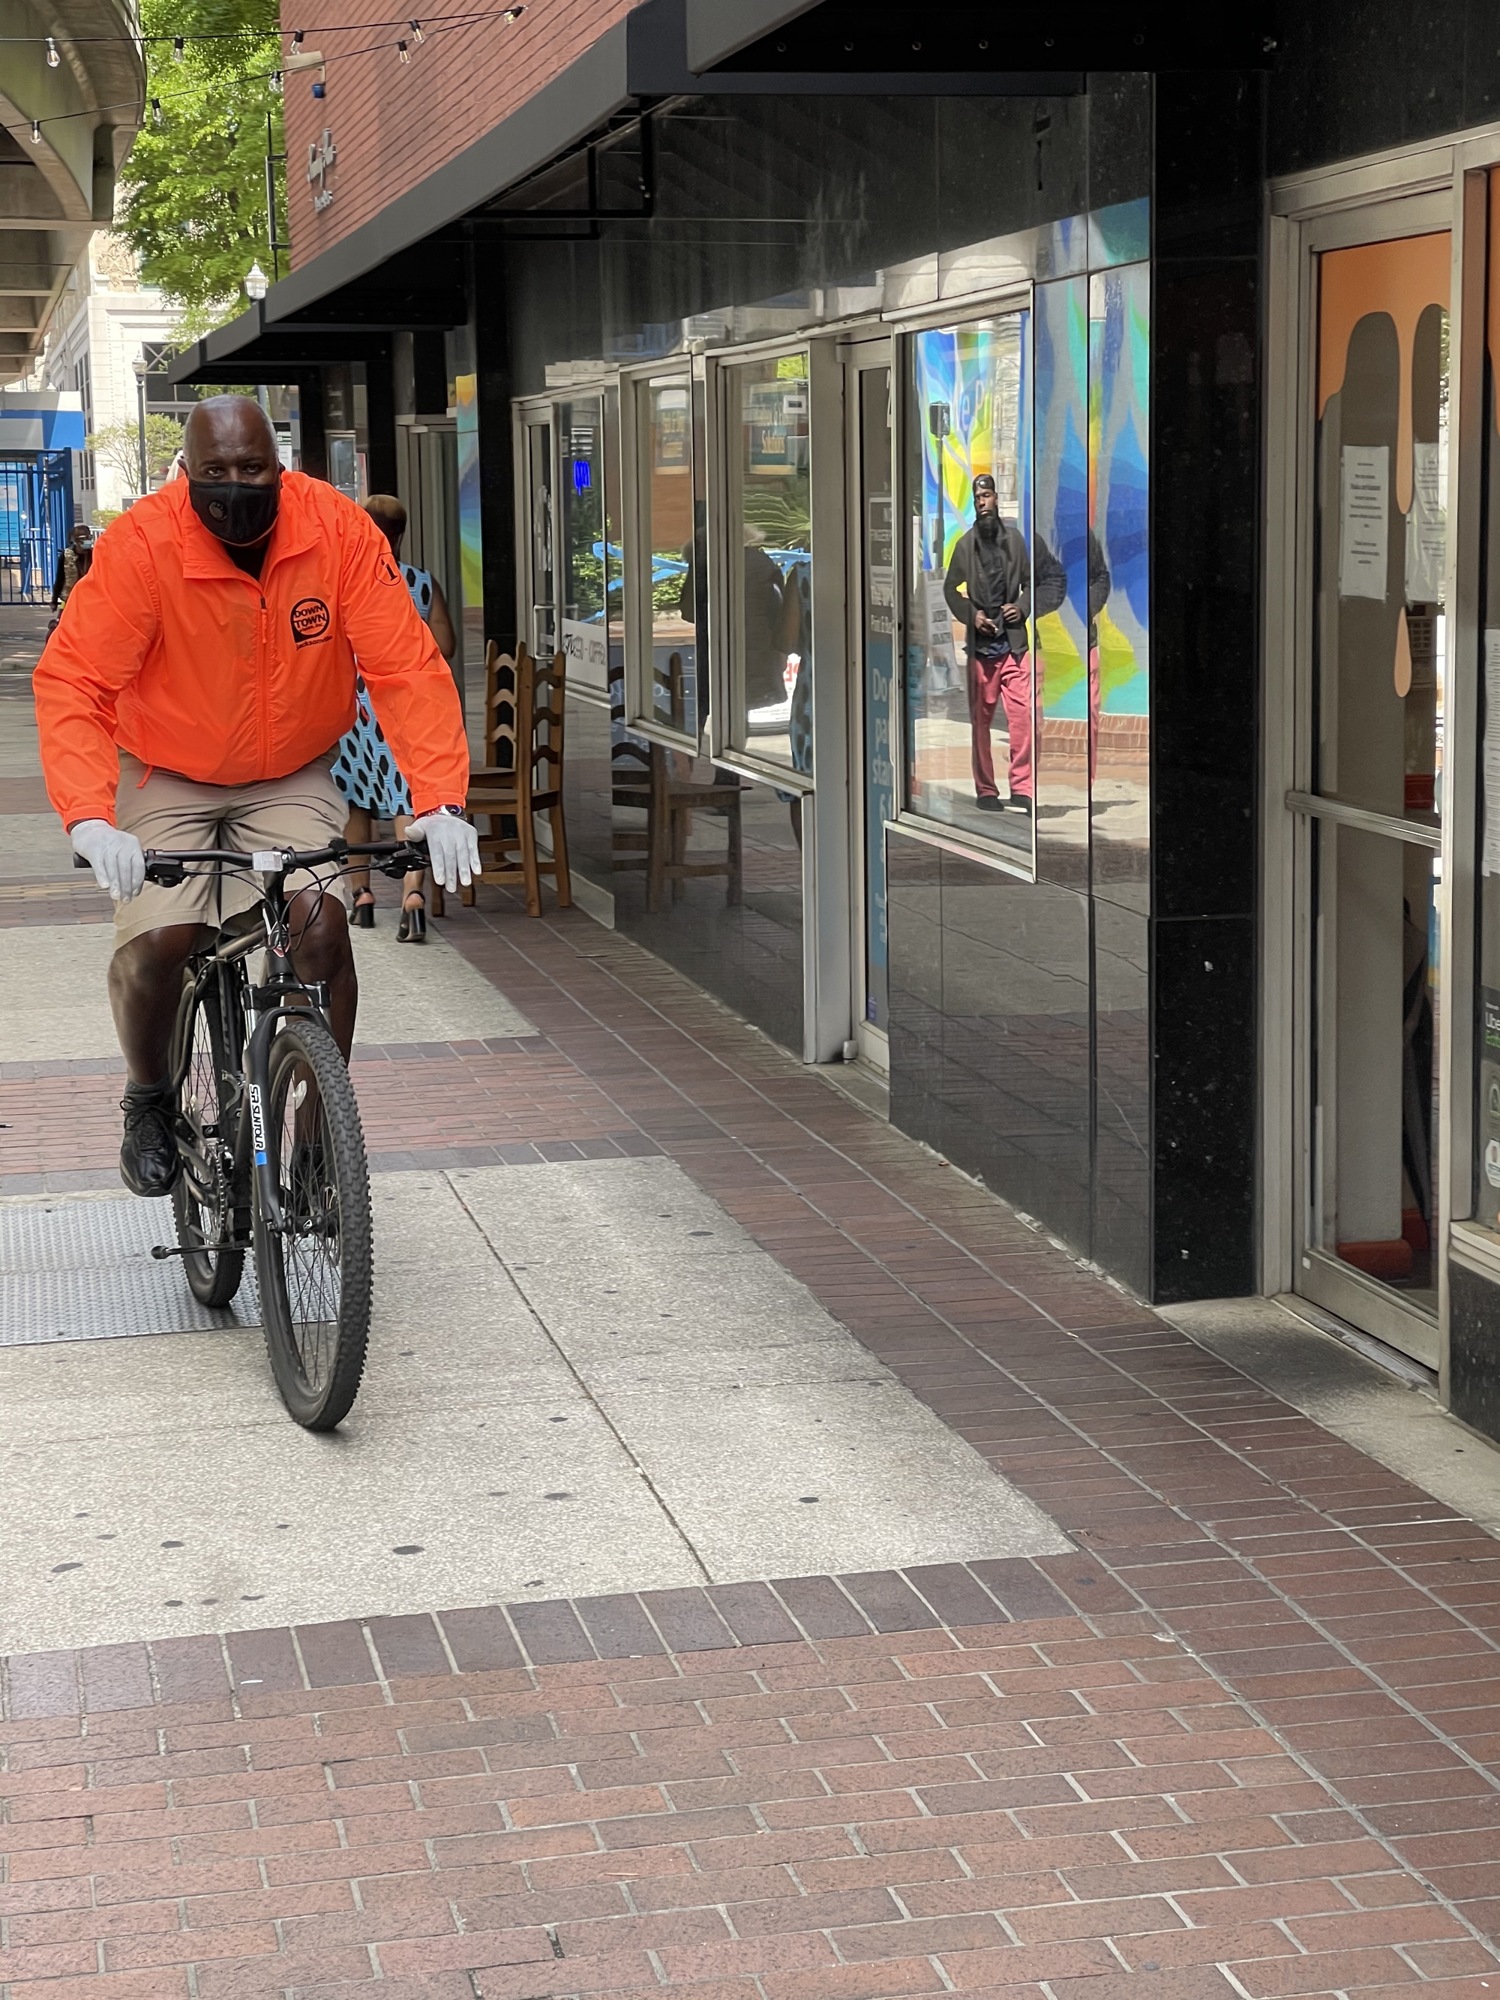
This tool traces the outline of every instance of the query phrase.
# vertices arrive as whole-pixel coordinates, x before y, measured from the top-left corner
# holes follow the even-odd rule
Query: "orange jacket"
[[[41,756],[49,797],[67,826],[91,817],[114,821],[119,749],[199,783],[228,786],[287,775],[333,749],[355,715],[355,654],[398,766],[409,782],[415,815],[466,798],[470,760],[454,680],[411,599],[383,535],[364,511],[321,480],[284,472],[279,514],[260,579],[241,571],[193,513],[185,478],[139,500],[98,539],[90,571],[71,593],[33,676]]]

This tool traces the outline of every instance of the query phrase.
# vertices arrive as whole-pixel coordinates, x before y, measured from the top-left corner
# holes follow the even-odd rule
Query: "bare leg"
[[[199,937],[200,927],[191,924],[166,927],[141,935],[115,951],[109,970],[109,994],[116,1027],[131,1082],[148,1087],[162,1083],[167,1077],[171,1038],[181,992],[183,969]]]
[[[351,806],[345,828],[345,838],[352,844],[370,843],[373,835],[373,821],[370,811]],[[370,868],[368,862],[351,861],[346,875],[355,897],[371,892]]]
[[[403,879],[403,907],[410,907],[414,898],[425,900],[426,870],[407,871]],[[412,824],[411,815],[397,815],[394,821],[395,836],[398,841],[405,837],[406,829]]]
[[[344,906],[334,895],[306,889],[293,898],[290,905],[294,967],[300,979],[327,982],[330,994],[329,1023],[346,1063],[352,1050],[358,999],[358,983]]]

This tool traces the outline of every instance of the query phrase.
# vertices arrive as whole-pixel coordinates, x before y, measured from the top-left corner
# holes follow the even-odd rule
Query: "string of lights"
[[[370,22],[344,22],[314,23],[297,30],[265,30],[291,40],[298,47],[306,35],[343,33],[390,28],[422,28],[489,17],[506,21],[525,10],[509,6],[480,15],[468,9],[450,14],[426,14],[418,24],[408,17]],[[248,28],[226,30],[138,35],[66,36],[68,46],[131,45],[172,44],[173,60],[181,60],[186,43],[259,39],[262,31]],[[48,67],[57,67],[61,58],[53,35],[0,35],[0,45],[44,45]],[[413,39],[419,41],[424,38],[420,32]]]
[[[306,66],[322,71],[338,62],[394,49],[402,66],[410,65],[412,45],[427,41],[429,31],[452,31],[496,20],[506,25],[515,22],[527,9],[520,3],[495,11],[424,17],[426,22],[409,17],[401,22],[350,25],[357,26],[405,26],[408,36],[347,50],[338,50]],[[41,144],[44,127],[83,117],[96,118],[101,111],[132,109],[135,99],[30,120],[31,143]],[[147,112],[154,129],[164,129],[166,122],[162,99],[197,94],[185,86],[183,90],[153,95],[147,100]],[[268,82],[274,92],[282,90],[286,70],[279,68],[246,72],[232,80],[239,83]],[[328,29],[296,30],[291,36],[294,52],[300,53],[307,32],[330,33]],[[178,61],[176,43],[185,38],[154,37],[159,41],[173,40],[173,59]],[[241,33],[236,39],[247,39],[247,33]],[[315,84],[315,94],[321,95],[321,88]]]

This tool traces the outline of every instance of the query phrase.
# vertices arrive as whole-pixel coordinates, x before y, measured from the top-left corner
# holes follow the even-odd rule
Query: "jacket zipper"
[[[267,603],[262,590],[258,589],[260,612],[259,617],[257,682],[259,766],[263,772],[268,768],[271,738],[269,691],[268,681],[269,671],[267,645]]]

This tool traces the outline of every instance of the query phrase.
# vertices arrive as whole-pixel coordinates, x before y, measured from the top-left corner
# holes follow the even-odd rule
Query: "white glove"
[[[439,811],[411,822],[405,831],[408,841],[426,841],[430,866],[435,879],[445,891],[453,892],[461,885],[468,887],[481,871],[477,830],[467,819]]]
[[[116,902],[128,902],[140,893],[145,881],[145,864],[143,846],[134,834],[117,828],[104,820],[95,818],[77,822],[71,830],[72,846],[92,867],[98,886],[108,891]]]

